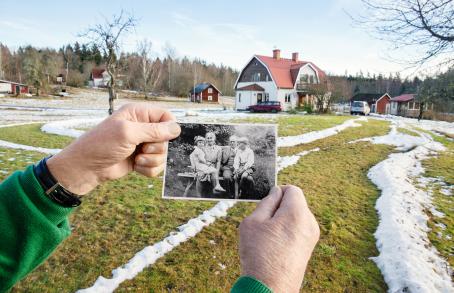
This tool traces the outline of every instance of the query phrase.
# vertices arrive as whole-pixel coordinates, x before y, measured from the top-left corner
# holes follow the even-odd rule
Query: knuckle
[[[163,135],[161,129],[158,125],[158,123],[155,123],[151,125],[149,132],[150,137],[152,137],[154,139],[160,139]]]

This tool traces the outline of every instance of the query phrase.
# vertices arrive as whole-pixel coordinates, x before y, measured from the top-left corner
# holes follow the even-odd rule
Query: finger
[[[133,170],[139,173],[148,177],[155,177],[157,176],[164,170],[165,164],[162,164],[156,167],[147,167],[140,165],[135,165]]]
[[[166,154],[140,154],[136,155],[135,160],[136,165],[140,165],[146,167],[156,167],[165,163],[166,158]]]
[[[148,154],[162,154],[166,153],[167,149],[167,142],[160,142],[158,143],[144,143],[142,147],[142,152]]]
[[[144,102],[140,103],[130,103],[123,106],[113,115],[125,118],[130,121],[146,123],[151,123],[171,121],[176,121],[175,117],[169,110],[161,108],[154,106],[149,103]]]
[[[282,200],[278,209],[275,213],[273,217],[291,217],[291,218],[303,216],[305,212],[308,208],[306,200],[303,193],[301,189],[297,187],[292,185],[282,186],[283,193]]]
[[[133,131],[131,134],[133,141],[136,145],[146,142],[164,142],[176,138],[180,134],[181,130],[180,126],[176,122],[172,121],[166,121],[168,122],[150,123],[131,122]]]
[[[259,203],[254,211],[249,217],[262,221],[272,218],[279,206],[282,198],[282,191],[280,187],[276,186],[271,189],[271,190],[267,196]]]

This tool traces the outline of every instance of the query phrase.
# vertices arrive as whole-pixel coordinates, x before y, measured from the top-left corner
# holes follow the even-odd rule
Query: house
[[[272,57],[259,55],[254,55],[241,71],[235,83],[234,87],[236,92],[235,105],[235,110],[245,110],[248,106],[253,105],[263,101],[280,101],[283,110],[288,110],[306,104],[314,105],[315,103],[309,89],[310,84],[320,83],[326,76],[322,70],[312,63],[307,61],[300,61],[297,53],[292,53],[292,59],[282,58],[279,49],[274,49]]]
[[[222,95],[222,94],[213,84],[209,83],[199,83],[194,86],[189,92],[189,100],[192,102],[213,102],[217,103],[220,95]]]
[[[89,86],[94,87],[107,87],[109,82],[110,82],[110,77],[108,73],[105,69],[101,68],[93,68],[91,73],[90,75]]]
[[[66,82],[65,75],[62,73],[58,74],[56,77],[56,81],[58,84],[62,84]]]
[[[358,93],[353,96],[350,100],[350,102],[357,101],[367,101],[371,110],[371,113],[386,114],[390,114],[390,104],[391,96],[387,93]]]
[[[391,114],[396,115],[408,117],[419,117],[421,103],[415,100],[416,96],[415,94],[402,94],[404,95],[397,96],[391,99]],[[433,110],[433,104],[429,104],[424,105],[424,110]]]
[[[15,95],[24,94],[28,94],[29,92],[29,86],[25,84],[10,81],[4,80],[0,80],[0,93],[6,93]]]

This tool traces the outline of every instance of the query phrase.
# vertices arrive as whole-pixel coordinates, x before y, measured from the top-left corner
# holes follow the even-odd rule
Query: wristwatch
[[[50,156],[43,159],[38,163],[34,166],[33,170],[36,178],[45,191],[45,193],[51,200],[60,205],[64,207],[78,207],[81,203],[79,196],[69,191],[58,182],[48,169],[47,164],[47,160],[52,156]]]

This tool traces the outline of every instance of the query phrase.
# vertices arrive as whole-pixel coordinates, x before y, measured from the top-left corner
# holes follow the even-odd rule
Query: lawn
[[[369,119],[362,127],[349,128],[336,135],[302,146],[280,149],[280,155],[288,155],[319,147],[320,151],[305,156],[296,164],[280,172],[278,178],[280,184],[291,183],[302,187],[309,203],[321,227],[321,239],[307,270],[303,292],[384,292],[387,288],[379,270],[369,258],[378,254],[373,235],[378,224],[378,219],[374,206],[379,192],[366,176],[372,166],[385,159],[393,151],[391,147],[362,142],[353,144],[347,143],[360,138],[386,134],[389,130],[389,122]],[[111,277],[111,270],[127,262],[137,251],[162,239],[177,227],[215,204],[210,202],[166,200],[161,199],[162,178],[150,179],[132,174],[124,178],[99,187],[83,200],[83,204],[70,217],[73,233],[47,261],[14,288],[12,292],[72,292],[78,289],[91,286],[99,275]],[[117,292],[135,291],[143,292],[226,292],[239,275],[239,266],[237,229],[242,219],[254,209],[255,204],[239,203],[229,211],[227,217],[219,220],[188,241],[183,243],[133,279],[122,284]],[[306,115],[278,117],[280,135],[295,135],[340,124],[351,117]],[[31,145],[56,148],[65,146],[71,139],[40,133],[38,125],[8,128],[8,133],[1,131],[0,139]],[[8,173],[39,159],[43,154],[5,149],[0,149],[0,169]],[[444,176],[453,175],[444,159],[435,159],[433,170],[442,170]],[[242,122],[260,122],[258,117]],[[0,172],[0,180],[8,175]],[[15,161],[7,161],[11,157],[15,157]]]

